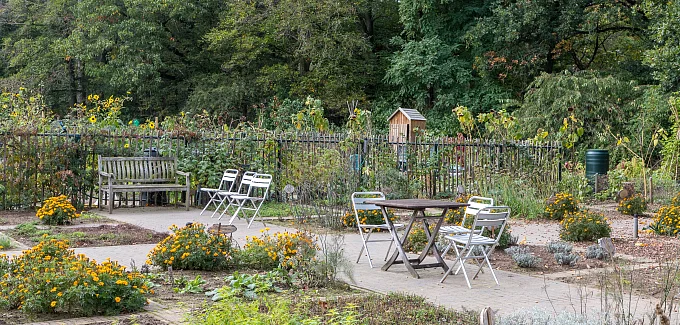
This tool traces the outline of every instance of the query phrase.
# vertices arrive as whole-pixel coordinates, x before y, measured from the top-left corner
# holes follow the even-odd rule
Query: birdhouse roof
[[[414,109],[404,108],[399,107],[388,119],[388,121],[392,119],[397,113],[397,112],[401,112],[410,120],[426,121],[426,118],[418,111]]]

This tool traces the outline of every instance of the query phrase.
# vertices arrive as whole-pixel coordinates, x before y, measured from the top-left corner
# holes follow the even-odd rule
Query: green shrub
[[[277,268],[290,269],[304,268],[315,258],[318,247],[314,237],[310,233],[299,231],[294,233],[284,232],[279,232],[272,235],[268,234],[269,228],[264,228],[260,237],[253,236],[246,238],[246,243],[243,248],[238,254],[238,260],[241,266],[253,269],[262,270],[272,270]]]
[[[407,252],[416,253],[421,253],[423,249],[424,249],[426,245],[428,240],[423,227],[416,227],[414,226],[408,236],[408,239],[406,243],[403,247]],[[434,231],[434,224],[429,226],[430,231]]]
[[[231,264],[231,260],[233,251],[232,242],[228,235],[220,234],[213,235],[206,232],[203,224],[197,223],[193,223],[181,228],[174,225],[168,228],[174,232],[158,244],[148,255],[147,264],[158,266],[165,270],[170,265],[173,269],[192,270],[222,270],[228,268]]]
[[[679,192],[672,198],[671,203],[671,205],[676,206],[680,206],[680,192]]]
[[[37,212],[36,215],[44,224],[55,225],[63,225],[71,222],[71,221],[80,215],[76,213],[76,208],[70,203],[65,195],[59,195],[61,196],[51,197],[44,201],[41,207]]]
[[[667,206],[662,206],[658,211],[653,221],[650,225],[650,229],[651,229],[656,233],[661,235],[676,236],[680,230],[680,207],[675,205],[669,205]]]
[[[561,222],[560,238],[567,241],[593,241],[599,238],[610,237],[611,229],[606,218],[601,214],[588,211],[583,211],[567,215]]]
[[[619,203],[617,210],[623,214],[628,215],[642,215],[647,208],[647,204],[644,198],[639,194],[634,195],[634,196],[622,199]]]
[[[257,299],[263,294],[276,292],[278,293],[283,292],[283,288],[291,286],[291,279],[289,274],[286,270],[280,269],[276,269],[263,274],[245,274],[236,272],[225,279],[228,285],[205,294],[212,296],[212,301],[218,301],[228,297],[236,296],[252,300]]]
[[[455,225],[461,225],[465,212],[466,208],[459,208],[457,209],[450,209],[448,210],[444,220],[445,223]],[[453,201],[460,203],[467,203],[468,201],[473,195],[469,194],[462,194]],[[469,216],[466,219],[466,227],[468,227],[472,224],[467,225],[469,219],[473,219]]]
[[[361,209],[356,211],[361,224],[384,224],[385,220],[382,214],[381,210],[361,210]],[[346,212],[342,218],[342,222],[343,226],[352,228],[357,226],[356,224],[356,220],[353,209]],[[397,220],[392,210],[388,210],[388,217],[393,221]],[[380,231],[380,229],[376,229],[376,231]]]
[[[19,309],[29,314],[44,313],[66,313],[73,315],[116,314],[121,312],[141,310],[147,301],[145,295],[152,292],[143,276],[136,272],[126,272],[125,267],[109,261],[99,264],[83,255],[76,255],[73,250],[69,249],[67,241],[52,240],[43,241],[21,255],[10,258],[4,256],[0,257],[0,272],[5,274],[0,283],[0,307],[7,309]]]
[[[578,201],[574,197],[574,196],[568,193],[558,193],[554,196],[554,200],[546,205],[544,215],[548,219],[561,221],[567,215],[571,213],[579,212]]]

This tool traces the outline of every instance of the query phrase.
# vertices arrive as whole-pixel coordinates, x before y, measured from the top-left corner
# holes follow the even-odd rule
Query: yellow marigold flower
[[[119,297],[115,297],[114,299],[116,303],[119,303],[121,300],[121,298]]]
[[[52,301],[50,305],[51,307],[55,307],[57,303],[56,301]]]

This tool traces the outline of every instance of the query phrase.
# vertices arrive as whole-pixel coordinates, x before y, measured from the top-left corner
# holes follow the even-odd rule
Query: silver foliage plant
[[[504,316],[498,318],[497,325],[607,325],[610,323],[605,321],[600,317],[591,314],[585,315],[567,312],[563,312],[556,314],[542,309],[534,308],[535,309],[519,310],[508,315]]]

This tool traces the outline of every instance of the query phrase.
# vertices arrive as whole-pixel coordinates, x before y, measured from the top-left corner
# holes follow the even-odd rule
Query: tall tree
[[[345,111],[345,100],[363,97],[363,56],[371,51],[368,41],[358,28],[356,11],[350,2],[325,0],[260,0],[232,1],[219,26],[206,35],[206,40],[213,53],[222,60],[220,76],[214,76],[225,82],[218,87],[229,91],[225,96],[224,103],[237,108],[242,116],[252,115],[250,104],[264,101],[271,96],[287,97],[291,96],[300,97],[312,94],[328,103],[332,114],[336,115]],[[210,91],[211,86],[208,82],[206,91]]]

